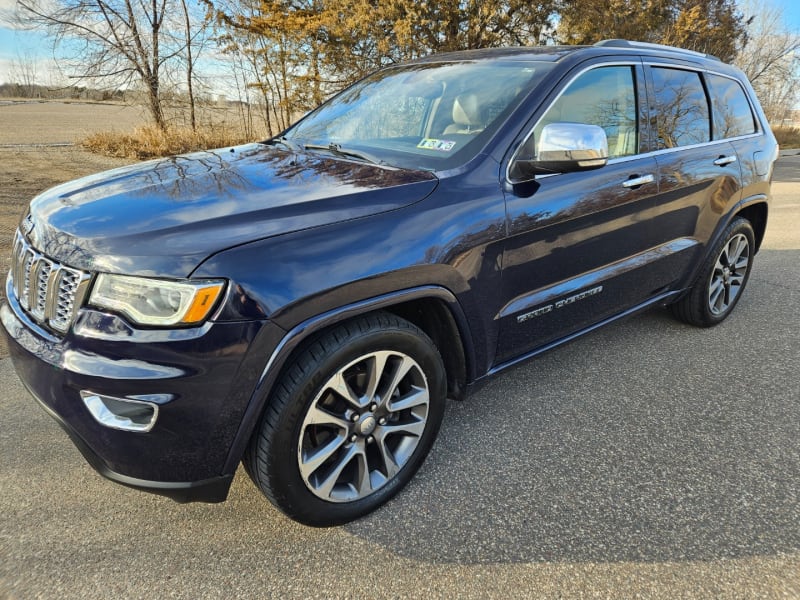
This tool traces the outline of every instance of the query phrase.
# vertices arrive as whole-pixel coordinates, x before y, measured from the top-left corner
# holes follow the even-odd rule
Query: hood
[[[296,154],[263,144],[251,144],[229,149],[197,153],[130,166],[79,179],[48,190],[31,201],[30,217],[23,226],[32,244],[45,255],[82,270],[185,278],[204,258],[229,247],[264,238],[392,210],[419,201],[434,190],[438,181],[433,173],[390,168],[318,154],[304,153]]]

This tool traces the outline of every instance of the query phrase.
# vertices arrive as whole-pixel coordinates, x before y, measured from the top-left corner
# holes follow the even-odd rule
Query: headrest
[[[481,117],[479,104],[476,95],[470,93],[457,96],[454,101],[452,114],[454,122],[459,125],[476,126],[484,125]]]

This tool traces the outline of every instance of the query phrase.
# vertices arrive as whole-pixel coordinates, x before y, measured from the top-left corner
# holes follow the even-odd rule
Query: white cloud
[[[56,87],[63,84],[63,78],[58,71],[52,59],[53,58],[33,58],[23,55],[0,55],[0,83],[21,83],[20,78],[20,66],[27,70],[28,74],[33,76],[35,83],[41,85]]]
[[[14,16],[16,9],[16,0],[0,0],[0,27],[11,29],[15,29],[19,27],[14,21]]]

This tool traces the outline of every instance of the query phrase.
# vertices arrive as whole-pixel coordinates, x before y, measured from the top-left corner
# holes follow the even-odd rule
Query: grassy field
[[[126,131],[146,123],[146,114],[140,108],[122,104],[102,104],[96,103],[20,101],[6,104],[0,104],[0,145],[33,144],[74,143],[94,132],[101,130]]]

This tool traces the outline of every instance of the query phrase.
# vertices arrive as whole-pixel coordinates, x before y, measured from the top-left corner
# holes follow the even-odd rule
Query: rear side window
[[[706,79],[711,99],[713,122],[713,139],[717,140],[751,134],[756,132],[755,123],[751,108],[746,95],[740,84],[732,79],[717,75],[707,74]]]
[[[669,148],[702,143],[710,141],[711,135],[709,104],[698,72],[677,69],[654,67],[652,70],[655,96],[658,148]]]

